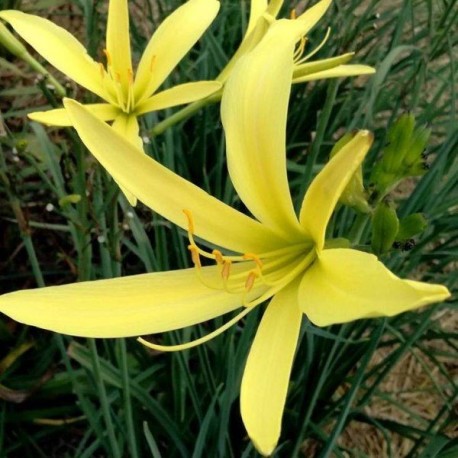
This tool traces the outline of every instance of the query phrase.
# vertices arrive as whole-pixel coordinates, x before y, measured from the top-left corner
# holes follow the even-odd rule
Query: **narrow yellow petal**
[[[29,113],[28,116],[31,120],[45,124],[55,126],[59,126],[63,127],[72,125],[65,108],[55,109],[44,111]],[[86,104],[85,106],[94,116],[103,121],[110,121],[116,118],[119,113],[119,109],[113,105],[107,104]]]
[[[293,67],[293,55],[297,34],[297,28],[292,26],[292,22],[284,20],[273,24],[258,46],[239,61],[228,80],[222,97],[221,114],[226,137],[228,168],[234,186],[245,205],[257,219],[291,240],[303,237],[302,232],[292,205],[287,176],[285,143],[287,112]]]
[[[400,279],[388,270],[374,255],[350,249],[330,249],[322,251],[318,259],[306,272],[302,280],[299,290],[299,303],[302,310],[315,325],[322,326],[347,322],[362,318],[368,318],[384,316],[391,316],[429,304],[442,301],[448,298],[450,294],[444,286]]]
[[[117,116],[112,125],[112,128],[133,145],[136,147],[137,154],[144,154],[143,149],[143,142],[139,134],[139,125],[136,116],[125,114],[127,113],[122,113]],[[132,206],[136,206],[137,202],[137,198],[129,191],[121,185],[119,185],[122,191],[129,202]]]
[[[256,25],[257,22],[266,10],[268,4],[267,0],[251,0],[250,5],[250,13],[249,20],[246,32],[245,31],[245,36],[249,35]]]
[[[115,179],[119,183],[152,209],[179,226],[187,230],[189,225],[182,210],[188,210],[193,215],[195,234],[215,244],[237,252],[264,252],[283,246],[285,241],[275,235],[266,227],[218,200],[191,183],[161,165],[146,155],[141,153],[128,141],[114,131],[111,127],[92,116],[83,106],[72,100],[64,100],[64,104],[70,114],[74,126],[87,147]]]
[[[308,75],[314,73],[319,72],[333,68],[337,66],[345,64],[351,60],[355,53],[351,52],[342,55],[329,58],[312,61],[307,61],[303,63],[295,65],[294,70],[293,77],[294,83],[297,78]]]
[[[119,337],[136,336],[173,330],[208,320],[236,309],[242,305],[240,296],[217,290],[209,289],[198,278],[194,269],[181,270],[137,275],[128,277],[71,284],[67,285],[20,291],[0,296],[0,311],[17,321],[49,330],[75,336],[94,337]],[[218,267],[212,266],[201,269],[202,277],[210,282],[220,275]]]
[[[138,102],[142,102],[151,96],[163,82],[180,61],[195,44],[214,19],[219,9],[220,3],[215,0],[189,0],[164,20],[152,36],[140,60],[135,80],[135,98]]]
[[[297,294],[298,282],[296,281],[275,296],[267,307],[250,350],[242,380],[240,397],[242,418],[248,433],[256,448],[262,455],[267,456],[271,454],[276,446],[281,432],[281,423],[293,360],[297,344],[302,315],[297,302]]]
[[[299,83],[316,80],[334,78],[355,76],[364,75],[369,75],[373,74],[377,71],[372,67],[364,65],[352,64],[354,65],[340,65],[334,68],[317,72],[294,78],[292,83]]]
[[[108,98],[102,84],[103,80],[100,65],[91,58],[80,42],[63,28],[56,25],[47,19],[13,10],[0,11],[0,18],[8,22],[20,36],[53,66],[79,84],[103,98]]]
[[[329,161],[315,178],[307,191],[303,201],[300,213],[300,221],[303,226],[315,243],[318,251],[322,249],[324,245],[325,235],[327,225],[341,194],[342,194],[353,175],[362,162],[372,143],[373,137],[371,133],[367,131],[360,131],[332,158]]]
[[[222,83],[215,81],[200,81],[198,82],[182,84],[155,94],[140,104],[135,110],[137,115],[143,114],[149,112],[163,109],[189,103],[198,100],[205,98],[209,96],[222,88]]]
[[[316,4],[309,8],[295,20],[303,25],[302,34],[305,35],[309,30],[313,28],[316,24],[324,15],[328,9],[332,2],[332,0],[321,0]]]
[[[106,43],[106,47],[113,73],[118,76],[122,85],[126,91],[128,86],[132,81],[132,68],[129,29],[129,23],[128,0],[110,0],[107,20]]]

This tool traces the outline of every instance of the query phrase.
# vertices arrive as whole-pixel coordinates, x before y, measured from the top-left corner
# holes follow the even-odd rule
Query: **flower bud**
[[[389,251],[396,239],[399,227],[399,221],[394,206],[388,202],[382,201],[377,206],[372,218],[372,241],[371,243],[374,254],[380,255]]]
[[[398,232],[396,236],[396,241],[400,242],[408,240],[424,231],[427,226],[427,221],[423,214],[419,213],[415,213],[401,219],[399,223],[399,228]]]

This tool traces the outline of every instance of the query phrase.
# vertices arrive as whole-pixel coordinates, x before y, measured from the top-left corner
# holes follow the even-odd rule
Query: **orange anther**
[[[297,17],[296,11],[293,7],[293,9],[291,9],[290,15],[290,19],[295,20]]]
[[[188,231],[191,233],[189,234],[194,234],[194,223],[191,211],[186,209],[183,209],[183,212],[187,218],[188,224]]]
[[[128,81],[130,85],[132,85],[134,81],[133,72],[131,68],[129,68],[127,69]]]
[[[258,269],[262,269],[263,265],[261,259],[255,254],[251,253],[247,253],[243,255],[243,259],[250,260],[256,263],[256,265],[260,268]]]
[[[230,275],[231,264],[232,264],[230,260],[225,260],[223,263],[223,267],[221,273],[223,280],[227,281]]]
[[[256,272],[252,271],[248,274],[245,284],[245,288],[247,292],[251,290],[253,288],[254,284],[255,281],[258,276]]]
[[[220,250],[215,249],[212,251],[212,255],[214,256],[217,263],[218,264],[222,264],[224,263],[224,259],[222,254]]]
[[[193,245],[189,245],[188,248],[191,253],[191,257],[194,265],[199,268],[201,267],[201,264],[199,252],[196,246]]]

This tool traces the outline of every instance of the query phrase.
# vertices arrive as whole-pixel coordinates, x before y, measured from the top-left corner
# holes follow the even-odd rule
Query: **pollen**
[[[225,262],[224,260],[223,267],[221,273],[221,275],[224,281],[227,282],[229,278],[230,274],[231,267],[232,263],[230,260],[226,260]]]
[[[245,286],[246,292],[248,292],[253,288],[255,281],[258,277],[258,274],[254,271],[250,271],[247,277],[245,282]]]
[[[188,248],[191,253],[191,256],[193,264],[198,268],[201,268],[201,262],[199,253],[198,248],[194,245],[189,245]]]
[[[194,233],[194,223],[192,214],[190,210],[184,209],[183,208],[183,213],[184,213],[187,219],[188,225],[188,231],[190,235],[193,235]]]

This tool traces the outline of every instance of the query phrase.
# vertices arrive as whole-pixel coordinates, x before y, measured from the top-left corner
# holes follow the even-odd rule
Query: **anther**
[[[246,292],[248,292],[253,288],[254,284],[255,281],[258,276],[257,272],[251,271],[248,275],[246,280],[245,285]]]
[[[293,20],[297,19],[297,14],[295,9],[293,9],[295,8],[291,9],[290,14],[290,19]]]
[[[225,260],[223,263],[223,267],[221,273],[221,275],[224,281],[227,281],[230,275],[230,271],[231,267],[232,264],[230,260]]]
[[[193,245],[189,245],[188,248],[191,253],[191,257],[194,265],[199,268],[201,267],[200,255],[199,254],[197,247]]]
[[[183,209],[183,212],[187,218],[188,224],[188,229],[189,233],[193,235],[194,233],[194,223],[191,211],[186,209]]]
[[[134,81],[133,72],[131,68],[128,68],[127,71],[129,85],[132,85]]]
[[[251,253],[247,253],[243,255],[243,259],[248,260],[254,261],[260,270],[261,270],[263,266],[263,264],[261,260],[256,254]]]
[[[224,259],[222,254],[219,250],[215,249],[212,251],[212,255],[215,257],[215,261],[218,263],[216,264],[222,264],[224,263]]]

